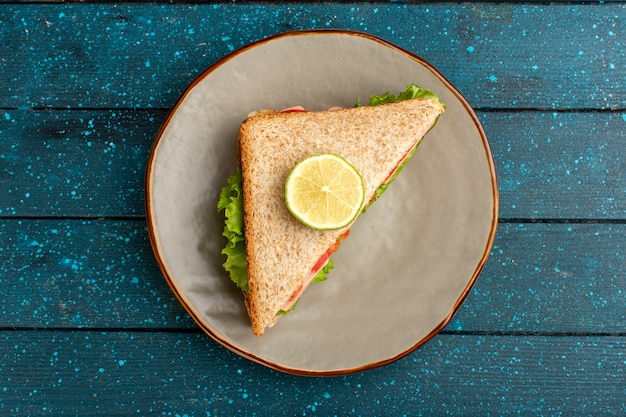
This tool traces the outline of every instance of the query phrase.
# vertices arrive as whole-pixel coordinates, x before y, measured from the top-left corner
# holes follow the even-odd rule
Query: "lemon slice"
[[[364,199],[364,187],[362,177],[354,167],[345,159],[335,154],[327,153],[308,157],[296,164],[288,176],[285,185],[285,198],[287,207],[291,214],[302,223],[309,227],[320,230],[330,230],[342,228],[350,224],[361,211]]]

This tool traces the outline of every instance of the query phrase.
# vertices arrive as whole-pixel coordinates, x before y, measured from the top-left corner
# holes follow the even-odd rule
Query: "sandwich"
[[[309,156],[328,153],[340,156],[355,168],[362,178],[364,196],[359,215],[377,200],[410,159],[424,136],[434,126],[445,107],[434,93],[411,84],[403,93],[370,97],[369,105],[362,105],[358,100],[355,107],[317,111],[307,111],[298,107],[281,111],[265,110],[251,113],[240,126],[238,141],[240,167],[228,179],[221,191],[218,208],[225,216],[224,235],[228,242],[222,253],[227,256],[224,267],[233,281],[241,290],[253,333],[259,337],[282,316],[292,310],[311,282],[323,281],[334,266],[330,258],[347,236],[355,220],[340,228],[329,230],[317,230],[304,224],[291,214],[285,201],[285,183],[294,166]]]

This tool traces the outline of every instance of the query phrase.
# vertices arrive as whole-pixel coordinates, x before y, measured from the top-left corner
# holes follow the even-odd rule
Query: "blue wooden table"
[[[169,3],[1,3],[0,9],[0,415],[336,416],[468,415],[624,415],[626,407],[626,13],[623,3],[421,3],[385,2],[323,3],[226,1],[209,4]],[[500,223],[492,254],[475,287],[451,323],[423,347],[388,366],[352,375],[327,378],[300,377],[273,371],[232,354],[202,333],[176,300],[160,273],[148,241],[143,200],[145,163],[157,130],[178,96],[199,73],[228,53],[253,41],[286,31],[317,28],[353,29],[377,35],[428,60],[454,84],[476,110],[492,146],[500,186]]]

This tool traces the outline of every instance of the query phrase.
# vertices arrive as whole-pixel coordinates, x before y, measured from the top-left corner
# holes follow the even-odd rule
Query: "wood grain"
[[[0,220],[0,280],[3,302],[0,308],[0,328],[46,328],[193,329],[195,325],[174,298],[154,261],[147,237],[145,222],[141,220]],[[506,223],[500,225],[491,257],[472,292],[446,330],[451,332],[620,334],[624,333],[623,318],[626,314],[626,296],[623,287],[626,259],[625,224],[584,224]]]
[[[214,4],[204,5],[176,4],[122,4],[73,5],[8,4],[0,8],[0,42],[4,49],[0,79],[0,108],[169,108],[182,91],[200,72],[227,54],[251,42],[285,31],[307,29],[340,28],[367,32],[382,37],[428,60],[452,81],[476,108],[583,109],[626,109],[626,62],[623,24],[626,12],[620,4],[557,4],[552,6],[501,4],[401,4],[379,3],[335,4],[331,3],[299,4]]]
[[[616,112],[497,112],[479,114],[491,145],[499,179],[500,201],[500,217],[505,218],[534,219],[557,219],[620,220],[626,218],[626,116]]]
[[[510,336],[439,335],[421,349],[388,366],[364,373],[334,378],[301,378],[270,371],[234,355],[198,334],[176,333],[17,331],[0,334],[0,382],[3,411],[12,415],[68,414],[85,416],[106,415],[262,415],[283,416],[306,415],[501,415],[518,414],[540,416],[589,414],[600,415],[619,415],[623,411],[625,378],[623,352],[626,346],[622,337],[557,337],[531,336],[517,337],[513,344]]]
[[[626,315],[626,294],[623,285],[626,274],[626,242],[623,237],[626,230],[625,224],[569,223],[508,223],[500,225],[491,256],[472,293],[447,329],[475,332],[570,333],[624,334],[625,329],[623,319]]]
[[[160,272],[151,250],[144,221],[54,220],[12,220],[0,222],[0,279],[3,302],[0,308],[0,327],[55,328],[143,328],[192,327],[192,322],[171,292]]]
[[[144,177],[147,158],[157,131],[166,113],[150,111],[98,110],[60,111],[6,110],[0,112],[0,144],[0,162],[4,168],[0,173],[0,180],[7,185],[1,188],[0,216],[53,216],[80,217],[143,216]]]

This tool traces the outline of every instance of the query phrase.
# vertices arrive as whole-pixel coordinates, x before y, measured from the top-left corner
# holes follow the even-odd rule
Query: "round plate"
[[[461,94],[428,63],[416,56],[381,39],[362,33],[327,30],[285,33],[260,41],[230,54],[202,73],[185,91],[162,126],[149,157],[146,180],[147,219],[153,252],[172,291],[203,331],[220,344],[243,357],[281,371],[304,375],[338,375],[374,368],[400,358],[425,343],[448,323],[470,290],[489,255],[497,225],[498,200],[496,174],[489,145],[477,117]],[[336,106],[353,106],[357,99],[366,104],[370,95],[402,92],[410,82],[434,91],[448,107],[434,128],[427,136],[403,172],[376,203],[353,226],[350,236],[334,256],[335,266],[326,282],[313,284],[302,297],[296,309],[259,337],[252,334],[240,292],[222,269],[223,218],[216,208],[220,189],[237,166],[236,132],[248,113],[260,109],[280,109],[300,104],[311,111]]]

